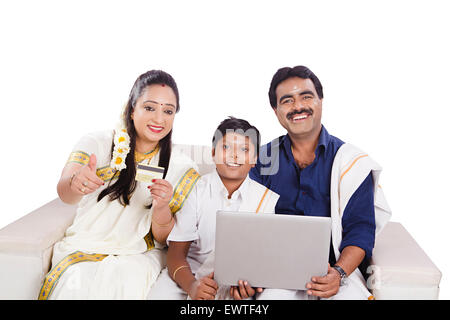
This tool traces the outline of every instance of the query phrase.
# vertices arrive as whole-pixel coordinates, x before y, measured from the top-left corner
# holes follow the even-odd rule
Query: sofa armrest
[[[368,288],[371,289],[374,297],[379,300],[392,299],[438,299],[439,291],[439,284],[442,276],[440,271],[417,243],[402,225],[397,222],[389,222],[377,237],[373,251],[371,264],[367,271],[369,275],[367,282]]]
[[[44,276],[49,270],[51,261],[53,245],[62,238],[66,230],[71,224],[74,218],[76,211],[76,206],[66,204],[57,198],[25,216],[10,224],[0,230],[0,283],[2,283],[2,290],[0,290],[0,299],[36,299]]]

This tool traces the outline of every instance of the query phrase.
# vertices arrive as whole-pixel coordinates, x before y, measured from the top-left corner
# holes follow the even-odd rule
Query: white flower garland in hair
[[[110,167],[119,171],[120,171],[126,168],[125,160],[130,150],[130,138],[127,132],[126,126],[124,124],[123,118],[122,120],[115,130],[114,139],[114,146],[112,159],[110,163]]]

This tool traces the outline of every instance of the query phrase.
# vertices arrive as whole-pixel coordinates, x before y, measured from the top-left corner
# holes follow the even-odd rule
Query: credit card
[[[165,169],[162,167],[148,165],[142,164],[138,164],[136,173],[135,180],[145,183],[152,184],[152,180],[155,179],[161,179],[163,178],[163,174]]]

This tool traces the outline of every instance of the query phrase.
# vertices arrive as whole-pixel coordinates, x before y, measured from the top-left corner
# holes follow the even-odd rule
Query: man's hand
[[[216,294],[218,289],[218,286],[214,279],[214,272],[213,272],[207,276],[195,281],[192,285],[188,293],[190,297],[194,300],[214,300]]]
[[[260,293],[263,292],[263,288],[256,288],[256,289],[250,286],[247,281],[238,280],[238,286],[232,286],[230,289],[230,294],[235,300],[239,300],[246,299],[253,296],[256,292]]]
[[[312,282],[307,283],[306,287],[307,289],[307,294],[323,298],[329,298],[333,296],[338,293],[340,287],[340,283],[341,279],[339,272],[333,268],[328,263],[328,271],[326,276],[320,277],[312,277]]]

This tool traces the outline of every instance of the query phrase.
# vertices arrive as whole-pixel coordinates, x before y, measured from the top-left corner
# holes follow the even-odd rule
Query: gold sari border
[[[96,171],[97,176],[106,182],[113,179],[114,178],[118,177],[118,174],[116,174],[121,172],[107,166],[104,167],[98,168]]]
[[[109,166],[105,166],[97,169],[96,172],[97,176],[106,182],[118,177],[120,172],[114,169]],[[90,155],[87,153],[79,150],[71,153],[66,163],[77,163],[83,165],[89,164]],[[155,149],[146,154],[142,153],[135,152],[135,158],[137,164],[142,161],[151,159],[157,154],[159,150],[159,145]]]
[[[103,166],[105,167],[98,168],[96,171],[97,176],[106,182],[118,177],[118,173],[120,172],[114,169],[109,166]],[[85,165],[89,163],[90,156],[88,153],[81,151],[75,151],[70,154],[68,161],[66,162],[69,163],[77,163],[83,165]]]
[[[144,238],[145,241],[147,246],[147,251],[148,251],[152,250],[155,246],[153,239],[153,236],[151,231],[151,229]]]
[[[200,177],[196,170],[190,167],[185,173],[175,188],[171,201],[170,200],[169,205],[170,209],[173,215],[182,208],[186,199],[197,181]]]
[[[101,261],[108,255],[102,254],[88,254],[78,251],[77,251],[63,258],[47,275],[44,279],[38,298],[38,300],[47,300],[51,294],[59,279],[64,272],[71,266],[77,263],[82,262],[89,261],[94,262]]]
[[[82,151],[75,151],[71,153],[67,161],[67,163],[76,163],[84,165],[88,164],[90,157],[90,155]]]

